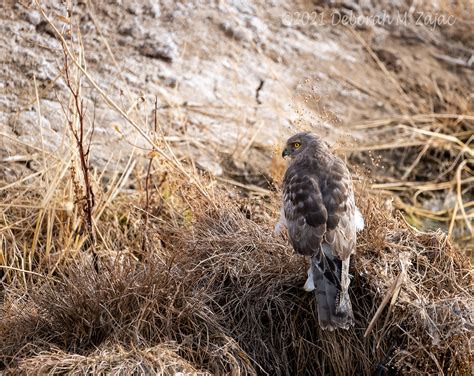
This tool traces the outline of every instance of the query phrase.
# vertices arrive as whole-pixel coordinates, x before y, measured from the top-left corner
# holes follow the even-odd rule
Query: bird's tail
[[[334,261],[336,277],[339,283],[334,284],[334,282],[328,279],[323,273],[317,265],[315,258],[311,259],[311,267],[314,281],[319,323],[322,329],[331,330],[339,328],[348,329],[353,323],[353,313],[348,290],[349,284],[349,258],[341,262],[340,260]],[[326,243],[322,248],[327,258],[333,258],[331,250],[326,250],[330,247]]]

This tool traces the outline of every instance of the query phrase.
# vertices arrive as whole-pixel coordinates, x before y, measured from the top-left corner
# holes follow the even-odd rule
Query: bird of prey
[[[353,323],[353,313],[348,291],[350,282],[349,269],[350,256],[356,246],[356,232],[365,227],[361,213],[355,205],[352,180],[346,165],[342,160],[331,153],[326,143],[317,135],[304,131],[289,138],[282,154],[283,157],[289,156],[290,161],[283,180],[283,202],[280,220],[275,227],[275,234],[280,233],[282,226],[286,226],[291,242],[296,253],[310,258],[310,267],[308,271],[308,278],[304,287],[306,291],[315,291],[319,323],[322,329],[333,330],[337,328],[348,329]]]

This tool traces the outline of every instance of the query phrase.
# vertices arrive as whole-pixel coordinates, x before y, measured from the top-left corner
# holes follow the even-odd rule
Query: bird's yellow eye
[[[293,146],[296,150],[297,149],[301,147],[301,144],[297,142],[295,142],[294,144],[293,142]]]

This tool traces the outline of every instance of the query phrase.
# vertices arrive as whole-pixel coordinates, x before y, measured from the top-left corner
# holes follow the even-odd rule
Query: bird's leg
[[[280,218],[278,222],[275,226],[274,229],[274,235],[278,235],[280,234],[283,227],[284,226],[286,226],[286,221],[283,205],[280,212]]]
[[[309,259],[310,266],[307,273],[308,275],[308,277],[304,286],[304,290],[308,292],[315,290],[314,279],[314,277],[312,267],[311,257],[306,257],[307,261]]]

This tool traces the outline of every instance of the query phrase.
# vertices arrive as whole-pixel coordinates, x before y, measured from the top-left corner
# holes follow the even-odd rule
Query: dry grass
[[[313,295],[302,289],[307,272],[304,260],[294,255],[286,238],[271,236],[279,208],[277,192],[253,188],[260,198],[243,199],[240,194],[200,173],[176,157],[163,134],[150,133],[101,91],[82,66],[80,40],[61,40],[70,65],[71,86],[79,91],[83,78],[150,143],[151,154],[143,158],[132,154],[122,173],[106,177],[103,172],[89,169],[89,184],[80,168],[84,155],[73,136],[75,128],[84,130],[86,142],[92,134],[93,122],[80,127],[80,116],[72,98],[63,108],[70,122],[63,127],[70,142],[61,153],[63,159],[44,153],[39,154],[40,171],[12,184],[0,186],[1,231],[0,278],[0,367],[12,374],[178,374],[259,374],[263,375],[314,374],[443,374],[472,375],[471,335],[473,328],[472,281],[471,264],[442,232],[420,232],[407,224],[383,197],[359,186],[357,200],[366,220],[351,267],[351,290],[356,326],[349,331],[324,332],[319,329]],[[457,186],[458,212],[445,214],[455,222],[471,217],[473,206],[464,199],[470,177],[465,175],[472,157],[462,129],[447,138],[414,116],[407,123],[421,125],[408,131],[417,133],[416,146],[424,142],[460,156],[445,183],[449,189]],[[95,200],[90,212],[85,211],[85,193],[92,188]],[[390,182],[394,188],[421,189],[406,183]],[[411,161],[414,172],[424,159]],[[136,189],[122,190],[130,181]],[[407,131],[405,124],[391,131]],[[392,126],[393,119],[381,125]]]
[[[474,116],[472,102],[472,91],[469,86],[453,88],[439,77],[418,77],[412,72],[403,71],[396,73],[388,71],[384,64],[358,34],[352,31],[367,49],[386,78],[386,82],[390,82],[403,94],[404,103],[399,104],[387,99],[385,103],[391,103],[397,107],[401,115],[350,125],[351,131],[360,135],[361,143],[345,150],[354,152],[351,160],[366,167],[366,173],[372,181],[372,189],[394,196],[395,206],[403,211],[407,220],[417,228],[432,229],[442,229],[468,253],[474,251],[474,228],[472,224],[474,216],[474,148]],[[449,41],[438,40],[437,43],[449,50]],[[461,29],[465,20],[458,14]],[[468,75],[468,70],[459,72],[461,77]],[[457,14],[457,10],[453,9],[449,14]]]
[[[363,191],[358,200],[368,226],[362,233],[352,267],[354,278],[351,291],[356,320],[355,329],[333,333],[319,331],[313,295],[303,291],[306,264],[294,254],[286,240],[271,236],[277,204],[274,200],[251,202],[244,207],[225,190],[213,190],[217,208],[210,207],[196,188],[178,177],[168,180],[150,200],[146,249],[142,250],[144,217],[141,208],[144,192],[135,196],[120,195],[96,223],[98,271],[89,252],[64,249],[64,238],[72,229],[62,222],[53,228],[54,236],[48,257],[43,246],[37,250],[29,272],[4,268],[0,333],[1,362],[13,373],[73,373],[102,372],[111,374],[197,372],[216,374],[300,374],[370,374],[378,367],[393,367],[404,373],[415,374],[449,373],[469,374],[469,341],[472,322],[471,276],[468,263],[441,233],[420,233],[392,215],[380,198],[367,197]],[[377,308],[402,270],[406,266],[406,274],[398,292],[366,338],[364,333]],[[28,246],[32,234],[13,227],[5,239],[23,249]],[[11,211],[7,214],[22,221],[22,229],[34,228],[39,211],[35,213]],[[44,245],[47,235],[45,225],[39,235],[38,244]],[[152,180],[162,175],[163,171],[154,171]]]
[[[364,145],[360,145],[351,149],[358,152],[351,160],[366,165],[372,180],[371,189],[388,192],[396,192],[395,206],[403,210],[408,221],[419,228],[441,228],[447,232],[450,238],[455,239],[468,251],[473,249],[474,230],[472,224],[474,216],[474,153],[472,147],[474,136],[472,129],[474,118],[469,115],[460,115],[442,116],[434,114],[419,116],[410,116],[376,121],[356,126],[359,131],[369,129],[373,139]]]
[[[367,51],[374,69],[380,71],[384,78],[383,83],[399,93],[395,97],[388,95],[383,86],[359,84],[346,75],[334,74],[337,80],[357,89],[374,98],[378,98],[383,105],[395,107],[400,115],[350,124],[351,133],[359,136],[360,143],[345,150],[353,152],[350,160],[366,167],[365,175],[370,177],[372,184],[371,188],[393,198],[397,208],[403,211],[407,220],[417,228],[434,229],[441,228],[469,254],[474,252],[474,228],[472,224],[474,216],[474,110],[471,84],[472,76],[468,61],[463,54],[471,48],[474,32],[470,25],[472,4],[468,2],[457,2],[443,1],[436,5],[431,2],[420,1],[413,9],[415,14],[450,16],[456,18],[456,26],[438,25],[439,33],[430,32],[431,43],[439,48],[433,55],[441,62],[442,70],[425,71],[423,59],[420,63],[420,68],[404,66],[405,55],[398,54],[401,64],[400,70],[390,69],[394,62],[373,51],[370,33],[364,35],[350,27],[349,31],[354,37],[354,41]],[[427,25],[411,30],[422,39],[427,30]],[[455,73],[461,84],[455,84],[444,75]],[[406,5],[400,4],[402,13]]]

